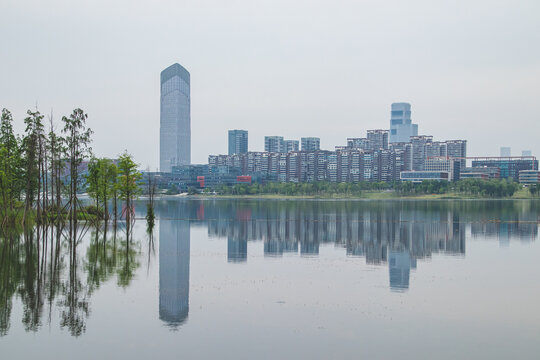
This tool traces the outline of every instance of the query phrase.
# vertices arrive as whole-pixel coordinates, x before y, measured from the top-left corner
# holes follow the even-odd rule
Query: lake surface
[[[503,359],[513,358],[537,359],[540,353],[540,248],[537,241],[540,203],[535,201],[373,201],[174,199],[157,201],[158,222],[151,233],[146,230],[144,201],[137,202],[137,220],[128,242],[124,224],[115,229],[80,227],[76,243],[69,241],[67,230],[37,229],[32,233],[4,235],[0,240],[0,359],[143,359],[165,357],[192,359],[454,359],[458,358]]]

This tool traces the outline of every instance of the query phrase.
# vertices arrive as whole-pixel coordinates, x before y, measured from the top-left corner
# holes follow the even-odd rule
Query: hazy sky
[[[95,131],[93,147],[97,155],[113,157],[127,149],[143,167],[157,168],[159,157],[159,73],[177,61],[191,72],[192,122],[192,163],[205,163],[209,154],[227,153],[227,129],[248,129],[250,150],[263,150],[264,135],[282,135],[286,138],[298,139],[303,136],[319,136],[324,149],[345,144],[347,137],[363,137],[367,129],[389,127],[390,103],[404,101],[412,103],[412,120],[419,124],[419,133],[433,135],[436,140],[467,138],[469,155],[497,155],[501,146],[511,146],[513,155],[519,155],[523,149],[531,149],[536,156],[540,152],[540,1],[473,1],[383,1],[280,1],[133,1],[48,1],[2,0],[0,4],[0,105],[13,111],[20,131],[26,109],[37,106],[42,113],[53,111],[56,122],[79,106],[89,114],[88,125]]]

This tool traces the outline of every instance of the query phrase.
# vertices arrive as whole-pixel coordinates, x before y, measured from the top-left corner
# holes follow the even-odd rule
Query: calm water
[[[158,221],[152,233],[147,232],[144,220],[137,221],[130,242],[123,228],[82,228],[76,246],[70,246],[66,231],[38,230],[31,233],[0,238],[0,359],[93,359],[100,358],[144,359],[160,357],[216,359],[349,359],[432,358],[537,359],[540,352],[540,248],[537,241],[540,203],[525,201],[388,201],[204,200],[159,200],[157,208]],[[144,217],[145,203],[137,204],[137,217]]]

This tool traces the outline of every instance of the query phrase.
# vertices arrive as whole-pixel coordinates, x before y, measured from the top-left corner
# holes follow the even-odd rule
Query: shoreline
[[[469,200],[467,201],[478,200],[486,201],[493,200],[528,200],[532,201],[540,199],[539,197],[525,196],[522,194],[516,194],[511,197],[493,197],[471,196],[456,194],[432,194],[406,195],[400,196],[390,192],[365,192],[360,196],[336,194],[314,195],[293,195],[271,194],[235,195],[222,195],[200,194],[190,195],[186,194],[170,195],[162,195],[156,196],[156,199],[199,199],[203,200],[220,199],[239,199],[262,200],[344,200],[367,201],[382,201],[411,200]],[[143,200],[144,196],[139,198]]]

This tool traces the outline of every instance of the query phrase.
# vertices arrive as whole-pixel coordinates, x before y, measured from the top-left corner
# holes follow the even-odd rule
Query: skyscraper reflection
[[[172,220],[161,220],[159,223],[159,317],[168,325],[175,329],[187,320],[189,311],[189,278],[190,256],[190,222],[185,220],[176,221]]]
[[[409,252],[403,249],[404,250],[390,250],[388,257],[389,274],[390,282],[390,287],[392,290],[401,291],[408,289],[409,287],[410,270],[416,268],[416,260],[412,258]]]

